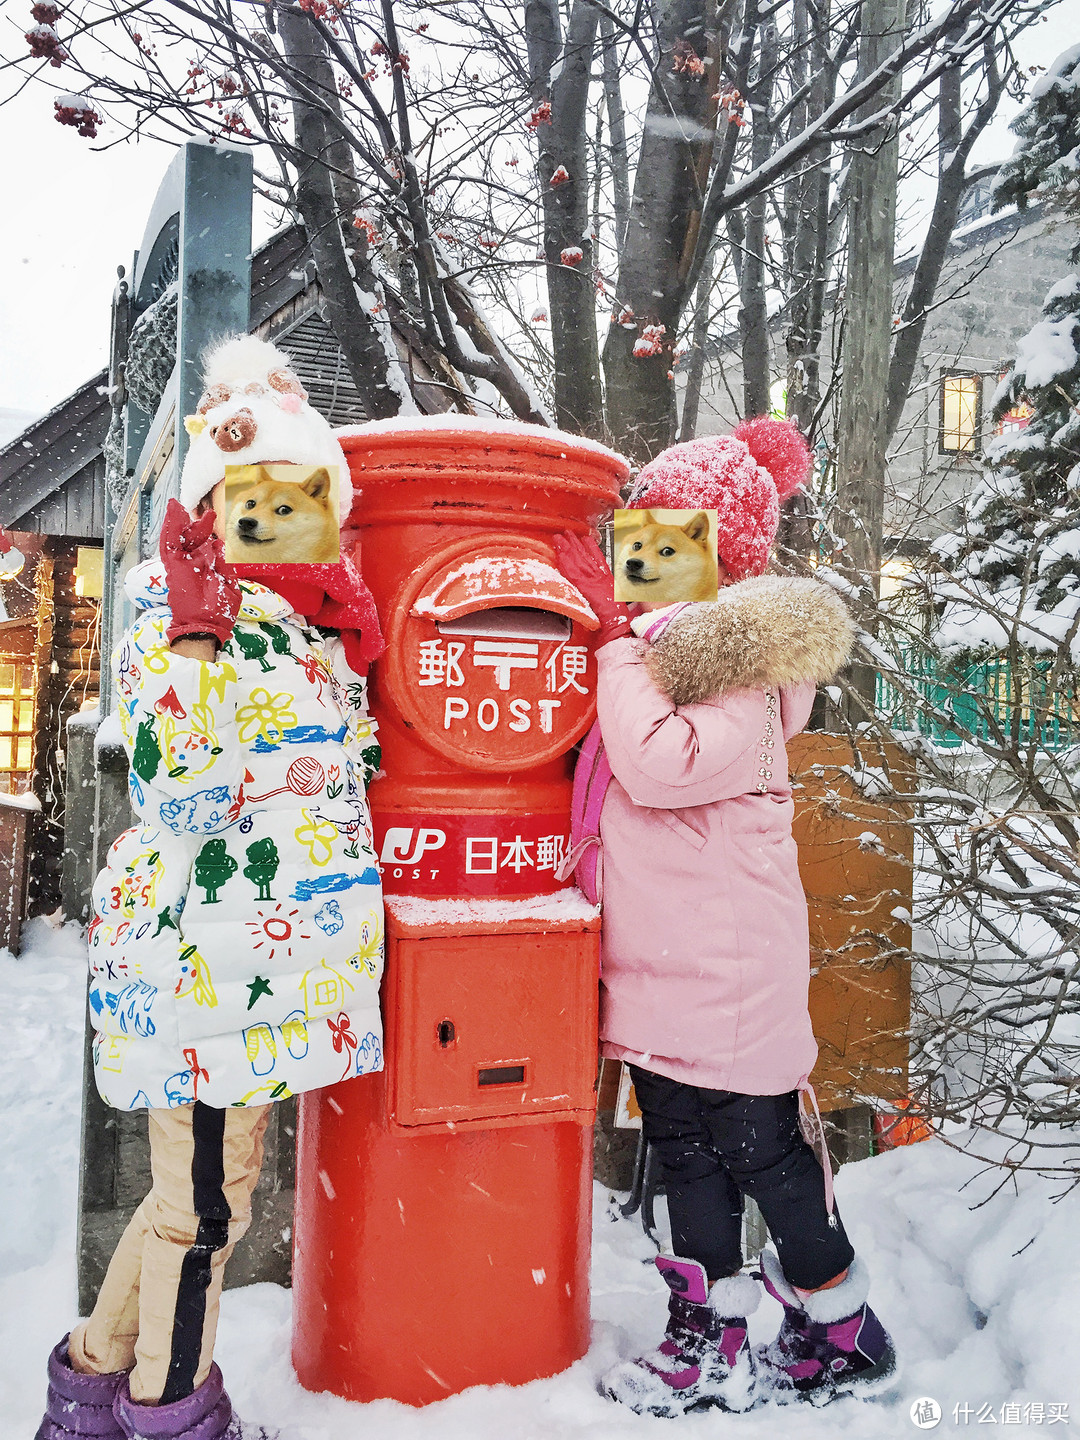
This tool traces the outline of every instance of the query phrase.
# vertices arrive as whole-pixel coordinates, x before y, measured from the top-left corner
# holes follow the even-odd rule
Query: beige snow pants
[[[92,1315],[72,1332],[69,1343],[70,1364],[80,1373],[99,1374],[130,1370],[130,1394],[137,1403],[171,1403],[193,1392],[207,1377],[212,1363],[224,1266],[251,1219],[251,1195],[260,1172],[269,1106],[215,1109],[198,1102],[190,1106],[148,1112],[153,1186],[125,1230],[110,1263]]]

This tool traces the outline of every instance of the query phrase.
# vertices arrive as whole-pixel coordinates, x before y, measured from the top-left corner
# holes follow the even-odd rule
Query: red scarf
[[[338,562],[325,564],[238,564],[225,567],[238,577],[266,585],[314,625],[332,627],[341,633],[347,661],[357,674],[366,675],[369,663],[381,655],[385,647],[373,598],[350,556],[343,555]]]

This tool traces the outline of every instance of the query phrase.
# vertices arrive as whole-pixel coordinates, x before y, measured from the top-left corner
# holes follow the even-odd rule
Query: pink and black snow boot
[[[68,1360],[68,1336],[65,1336],[49,1355],[46,1412],[36,1433],[35,1440],[70,1440],[71,1436],[92,1437],[96,1440],[125,1440],[125,1436],[113,1414],[113,1406],[120,1384],[127,1378],[124,1372],[101,1375],[85,1375],[72,1370]]]
[[[601,1381],[601,1393],[641,1414],[669,1417],[714,1407],[738,1413],[752,1408],[756,1400],[755,1362],[747,1338],[746,1316],[756,1309],[761,1295],[752,1276],[741,1274],[719,1280],[710,1292],[705,1269],[696,1261],[660,1255],[655,1262],[670,1289],[668,1326],[661,1345],[648,1355],[616,1365]]]
[[[798,1296],[784,1276],[777,1256],[768,1248],[761,1253],[762,1278],[767,1291],[785,1307],[782,1326],[774,1342],[757,1350],[758,1372],[767,1397],[778,1402],[808,1401],[819,1407],[844,1394],[869,1397],[891,1389],[900,1374],[892,1341],[866,1302],[870,1277],[857,1257],[840,1285],[804,1296]]]
[[[116,1398],[114,1412],[119,1425],[118,1440],[277,1440],[277,1433],[259,1425],[245,1424],[234,1414],[230,1400],[223,1387],[221,1370],[213,1363],[207,1380],[192,1393],[182,1399],[161,1405],[145,1405],[132,1402],[125,1375]]]

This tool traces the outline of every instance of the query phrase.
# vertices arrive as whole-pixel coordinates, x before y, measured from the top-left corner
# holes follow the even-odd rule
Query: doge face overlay
[[[717,512],[713,510],[615,510],[614,598],[618,601],[663,605],[686,601],[716,601],[718,593],[717,538]]]
[[[334,563],[340,558],[337,467],[275,463],[227,467],[225,478],[225,560],[231,563]]]

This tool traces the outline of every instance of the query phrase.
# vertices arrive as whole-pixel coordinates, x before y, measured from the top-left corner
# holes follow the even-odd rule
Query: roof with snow
[[[0,523],[4,528],[82,539],[103,538],[105,516],[105,469],[103,446],[111,415],[107,373],[103,370],[0,448]],[[251,274],[251,330],[274,341],[287,355],[309,393],[312,406],[334,425],[353,425],[368,418],[333,334],[321,312],[321,291],[316,279],[314,262],[301,227],[293,225],[275,235],[253,254]],[[446,390],[422,341],[403,320],[393,314],[391,321],[400,354],[413,376],[414,397],[421,411],[441,411],[448,405]]]

